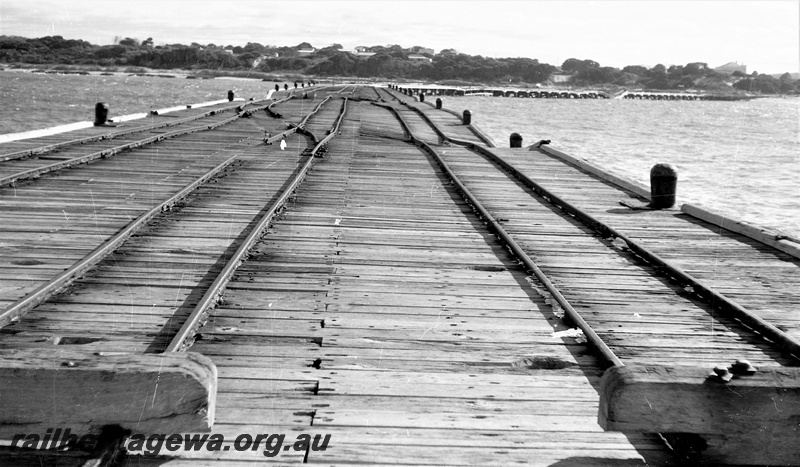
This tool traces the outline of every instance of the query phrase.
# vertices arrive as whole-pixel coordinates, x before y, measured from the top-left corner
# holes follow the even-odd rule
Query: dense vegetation
[[[173,44],[155,46],[152,37],[142,41],[131,38],[118,38],[113,45],[99,46],[80,40],[69,40],[57,35],[31,39],[13,36],[0,36],[0,62],[12,64],[77,66],[84,67],[144,67],[152,69],[213,70],[220,72],[251,71],[300,74],[321,77],[366,77],[446,82],[521,84],[549,83],[554,73],[571,75],[569,86],[674,90],[696,89],[722,91],[743,91],[776,94],[800,94],[800,82],[787,73],[777,78],[769,75],[735,73],[731,75],[716,72],[705,63],[698,62],[667,67],[659,64],[651,68],[640,66],[627,66],[623,68],[605,67],[594,61],[570,58],[558,67],[528,58],[493,58],[463,54],[447,48],[434,55],[416,54],[398,45],[369,47],[364,50],[373,54],[367,57],[343,51],[341,45],[336,44],[308,53],[300,52],[313,48],[309,43],[280,47],[249,43],[243,47],[193,43],[189,45]]]

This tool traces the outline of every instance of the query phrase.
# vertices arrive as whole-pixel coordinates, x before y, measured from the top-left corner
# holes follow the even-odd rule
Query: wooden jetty
[[[470,123],[470,114],[391,88],[344,85],[275,92],[272,100],[227,103],[105,127],[0,144],[0,309],[0,465],[224,466],[307,463],[334,465],[550,465],[563,466],[800,465],[798,442],[800,322],[795,315],[800,301],[800,244],[796,239],[719,216],[695,206],[632,210],[651,201],[650,190],[545,145],[499,149]],[[205,435],[206,445],[191,447],[180,441]]]
[[[748,100],[755,97],[750,95],[726,94],[720,94],[701,92],[689,92],[646,90],[623,91],[614,94],[599,90],[584,89],[580,90],[567,89],[555,87],[539,88],[499,87],[484,86],[458,87],[404,83],[397,85],[393,84],[389,87],[410,96],[478,96],[501,97],[554,99],[627,99],[650,100],[718,100],[730,101],[735,100]]]

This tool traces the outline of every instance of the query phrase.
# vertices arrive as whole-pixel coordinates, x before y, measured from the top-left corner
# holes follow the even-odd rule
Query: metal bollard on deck
[[[470,125],[471,123],[471,112],[468,110],[464,110],[462,119],[464,125]]]
[[[442,104],[443,102],[441,98],[437,98],[435,102],[436,104],[436,109],[442,109]]]
[[[520,148],[522,147],[523,137],[518,133],[515,132],[510,135],[509,141],[511,149],[512,148]]]
[[[424,102],[425,100],[425,94],[422,92],[420,92],[419,97],[419,102]]]
[[[96,104],[95,109],[95,117],[94,126],[99,126],[103,125],[107,122],[108,118],[109,110],[109,104],[100,102]]]
[[[671,164],[664,163],[660,163],[653,166],[650,173],[651,187],[651,200],[650,207],[654,209],[666,209],[674,206],[676,201],[677,171],[676,167]]]
[[[227,93],[228,102],[229,101],[233,101],[234,99],[234,92],[233,90],[229,90]]]

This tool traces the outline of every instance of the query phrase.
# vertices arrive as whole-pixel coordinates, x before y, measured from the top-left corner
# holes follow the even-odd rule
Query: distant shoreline
[[[291,73],[268,73],[256,71],[222,70],[211,70],[205,69],[188,71],[179,69],[153,69],[142,67],[121,67],[117,66],[103,67],[95,65],[30,64],[19,64],[0,66],[0,71],[52,74],[95,76],[140,76],[170,79],[237,79],[281,83],[312,80],[322,83],[334,83],[349,82],[371,84],[390,82],[402,83],[411,82],[426,85],[442,85],[435,81],[422,83],[418,80],[398,79],[394,80],[372,77],[315,77]],[[633,92],[642,90],[618,86],[574,87],[566,83],[561,85],[552,85],[551,88],[578,91],[598,90],[610,95],[628,91]],[[728,91],[696,91],[709,95],[732,97],[743,99],[774,97],[800,97],[781,94],[764,94],[754,95],[735,90]],[[488,83],[465,82],[451,87],[469,88],[492,87],[503,87],[521,89],[535,89],[539,87],[528,83],[519,83],[512,86]],[[685,91],[668,89],[666,90],[643,90],[664,93],[680,93]]]

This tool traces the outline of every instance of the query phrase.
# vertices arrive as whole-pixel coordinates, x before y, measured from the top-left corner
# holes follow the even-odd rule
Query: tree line
[[[116,38],[113,45],[98,46],[82,40],[65,39],[60,36],[29,38],[14,36],[0,36],[0,61],[11,64],[92,66],[105,67],[145,67],[155,69],[212,70],[255,70],[263,72],[289,72],[321,77],[365,77],[392,79],[427,80],[455,84],[476,83],[517,85],[549,83],[555,73],[569,77],[569,85],[612,88],[636,88],[660,90],[683,90],[692,89],[722,91],[736,90],[774,94],[800,94],[800,82],[787,73],[777,78],[769,75],[735,73],[731,75],[717,72],[702,62],[665,66],[660,64],[651,68],[634,65],[621,68],[602,66],[593,60],[570,58],[558,67],[529,58],[495,58],[463,54],[449,48],[434,54],[411,54],[416,48],[407,49],[398,45],[369,47],[364,50],[372,55],[362,56],[343,51],[341,45],[335,44],[308,53],[313,47],[306,42],[293,46],[272,46],[251,42],[244,46],[202,45],[198,43],[155,45],[153,39]]]

